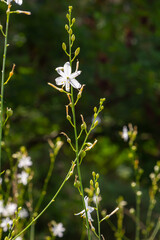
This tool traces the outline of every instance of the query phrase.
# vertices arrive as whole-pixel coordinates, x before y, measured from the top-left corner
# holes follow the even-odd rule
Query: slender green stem
[[[101,235],[100,224],[99,211],[98,200],[98,196],[96,196],[96,211],[97,215],[98,229],[98,236],[99,240],[101,239]]]
[[[147,214],[146,226],[146,230],[145,239],[147,240],[149,235],[150,230],[149,229],[150,224],[151,220],[152,211],[154,206],[153,205],[151,200],[150,198],[150,203]]]
[[[137,196],[136,199],[136,235],[135,240],[139,240],[140,230],[140,203],[139,196]]]
[[[1,89],[1,99],[0,103],[1,101],[0,107],[1,105],[0,114],[0,172],[1,172],[2,152],[2,136],[3,120],[3,103],[4,99],[3,101],[4,95],[4,86],[5,72],[6,60],[7,48],[8,32],[9,23],[10,11],[10,5],[9,3],[8,9],[6,13],[7,14],[6,27],[5,33],[4,50],[3,57],[2,72]]]
[[[30,240],[34,240],[35,232],[35,224],[33,224],[31,225],[30,236]]]
[[[86,208],[84,200],[84,192],[83,188],[81,172],[80,168],[79,157],[79,149],[78,142],[77,127],[76,123],[75,108],[74,97],[73,92],[73,88],[71,85],[71,99],[72,103],[71,106],[73,118],[74,131],[75,139],[76,152],[77,166],[77,170],[80,183],[81,192],[82,196],[82,200],[85,211],[86,218],[86,222],[88,234],[88,238],[89,240],[91,239],[90,230],[88,219],[87,209]],[[71,35],[69,32],[69,59],[71,68],[72,68],[72,64],[71,49],[72,45],[71,44]],[[70,12],[69,25],[69,30],[71,30],[71,14]]]
[[[160,228],[160,220],[159,218],[156,226],[150,238],[148,239],[150,240],[154,240]]]
[[[25,227],[27,228],[25,228],[12,239],[13,240],[14,240],[19,236],[23,234],[30,226],[36,222],[39,218],[48,208],[55,200],[55,199],[61,190],[68,179],[70,178],[71,174],[70,174],[74,165],[76,161],[76,159],[75,159],[66,176],[59,188],[54,196],[46,206],[37,216],[38,217],[33,218],[31,222]]]

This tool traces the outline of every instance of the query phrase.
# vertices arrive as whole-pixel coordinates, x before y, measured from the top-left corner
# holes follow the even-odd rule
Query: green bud
[[[93,186],[93,180],[91,178],[90,183],[90,185]]]
[[[71,121],[71,116],[69,115],[67,115],[67,120]]]
[[[69,14],[66,14],[66,17],[69,21],[70,17]]]
[[[96,114],[97,110],[97,107],[94,107],[94,111]]]
[[[76,41],[75,40],[75,35],[73,34],[71,38],[72,42]]]
[[[72,29],[70,27],[69,32],[69,34],[72,35]]]
[[[4,240],[9,240],[8,236],[7,238],[6,236]]]
[[[67,142],[70,143],[71,143],[71,139],[69,138],[67,138]]]
[[[15,231],[13,229],[11,236],[14,237],[15,233]]]
[[[82,125],[81,123],[81,129],[86,129],[86,125],[85,121]]]
[[[66,23],[65,28],[68,32],[69,28],[69,27]]]
[[[95,184],[95,185],[96,190],[99,186],[99,183],[97,181]]]
[[[73,8],[72,6],[69,6],[69,12],[71,12]]]
[[[66,45],[63,41],[62,46],[62,48],[65,52],[66,50]]]
[[[101,106],[100,108],[101,112],[104,108],[104,106]]]
[[[11,108],[7,108],[7,113],[8,117],[11,117],[13,114],[13,112]]]
[[[75,56],[79,56],[78,55],[80,52],[80,47],[78,47],[75,51]]]
[[[81,181],[77,180],[74,182],[74,186],[77,188],[81,187],[80,186],[80,182]]]
[[[97,197],[100,193],[100,188],[98,187],[96,191],[96,192]]]
[[[96,174],[93,170],[92,175],[94,179],[96,175]]]
[[[76,20],[74,17],[72,20],[72,24],[74,24]]]
[[[4,29],[3,28],[3,27],[0,23],[0,30]]]
[[[94,124],[94,126],[95,128],[98,124],[98,120],[96,120]]]
[[[99,174],[97,173],[96,175],[96,179],[98,179],[99,178]]]

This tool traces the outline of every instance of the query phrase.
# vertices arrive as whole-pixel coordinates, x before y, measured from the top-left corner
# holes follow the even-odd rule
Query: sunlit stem
[[[77,132],[75,110],[75,106],[73,92],[73,88],[71,85],[71,99],[72,103],[71,106],[73,118],[74,129],[76,152],[77,166],[77,170],[80,183],[81,194],[82,196],[83,206],[85,210],[86,219],[86,223],[88,234],[88,238],[89,240],[91,239],[90,230],[88,219],[87,209],[86,208],[84,200],[84,193],[82,181],[80,166],[79,158],[79,154],[78,137]],[[71,53],[72,55],[71,35],[69,31],[69,62],[72,69],[72,60]],[[69,12],[70,17],[69,20],[69,30],[71,29],[71,12]]]
[[[1,171],[2,154],[2,136],[3,120],[3,103],[4,99],[3,101],[4,95],[4,86],[5,72],[6,60],[7,48],[8,32],[9,21],[10,13],[10,9],[11,5],[9,3],[8,8],[6,14],[7,15],[6,26],[5,34],[4,38],[5,36],[4,47],[3,59],[2,68],[2,72],[1,89],[1,99],[0,104],[1,102],[0,107],[1,107],[0,110],[0,173]]]

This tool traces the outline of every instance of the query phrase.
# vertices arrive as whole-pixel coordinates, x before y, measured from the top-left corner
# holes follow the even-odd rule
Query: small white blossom
[[[57,223],[59,224],[55,224],[52,229],[52,233],[53,231],[54,236],[63,237],[63,233],[65,230],[65,228],[64,228],[62,223]]]
[[[28,215],[28,211],[24,208],[22,208],[19,213],[19,217],[22,218],[20,219],[27,218],[29,214]]]
[[[89,206],[88,203],[89,198],[86,196],[85,195],[84,200],[87,213],[87,216],[89,221],[93,221],[92,216],[91,218],[91,214],[94,210],[94,208]],[[85,209],[80,212],[74,215],[81,215],[81,217],[86,217]]]
[[[17,174],[18,179],[18,183],[22,183],[23,185],[27,185],[28,181],[28,178],[29,174],[27,172],[23,171],[19,174]]]
[[[21,5],[22,5],[23,1],[22,0],[13,0],[14,1],[18,4]],[[7,0],[7,4],[10,4],[12,0],[11,0]]]
[[[20,236],[15,239],[16,240],[22,240],[22,236],[21,238]]]
[[[1,215],[4,211],[4,207],[3,200],[0,200],[0,213]]]
[[[23,156],[19,161],[18,166],[20,168],[25,168],[25,169],[31,166],[32,164],[31,157],[27,156]]]
[[[81,84],[75,79],[79,74],[80,76],[81,71],[77,71],[77,69],[75,72],[71,73],[71,67],[69,62],[66,62],[64,65],[64,67],[60,67],[56,68],[57,73],[61,76],[59,78],[58,76],[55,80],[55,81],[57,85],[61,85],[65,86],[66,91],[69,92],[70,90],[70,86],[71,84],[73,88],[79,89],[81,88]]]
[[[14,215],[14,214],[17,209],[17,204],[15,203],[8,203],[5,207],[2,214],[4,214],[2,215],[6,217],[10,216]]]
[[[126,143],[127,140],[128,142],[128,130],[126,126],[123,126],[122,137]]]
[[[8,224],[11,228],[11,226],[13,223],[13,221],[11,219],[7,217],[8,218],[2,219],[1,225],[0,223],[0,227],[4,230],[2,231],[7,232],[8,228]]]
[[[101,196],[97,196],[95,193],[92,199],[92,200],[96,206],[96,203],[98,203],[102,200]]]

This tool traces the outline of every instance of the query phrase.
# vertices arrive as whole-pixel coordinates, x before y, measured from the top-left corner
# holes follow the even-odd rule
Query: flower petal
[[[65,79],[62,77],[57,77],[55,80],[55,81],[57,85],[61,85],[65,84]]]
[[[69,62],[66,62],[64,65],[64,73],[66,76],[70,76],[71,72],[71,67]]]
[[[16,3],[20,5],[22,5],[22,0],[15,0]]]
[[[73,87],[77,89],[80,89],[81,88],[81,84],[75,79],[70,79],[70,82]]]
[[[64,68],[62,67],[58,67],[54,70],[58,71],[56,72],[63,77],[65,77],[64,70]]]
[[[68,80],[65,82],[65,88],[68,93],[70,90],[70,84]]]
[[[80,72],[82,71],[76,71],[70,75],[70,78],[75,78],[82,73]]]

